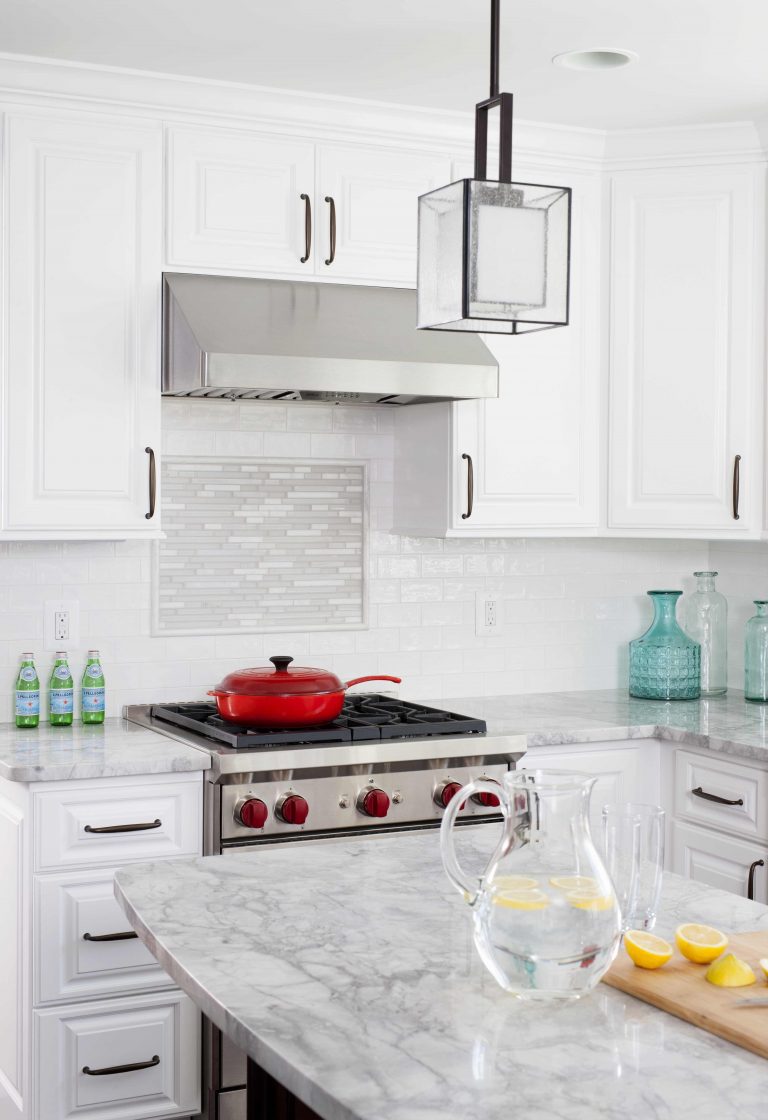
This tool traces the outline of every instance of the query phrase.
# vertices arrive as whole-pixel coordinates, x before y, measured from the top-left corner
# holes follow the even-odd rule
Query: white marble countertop
[[[469,911],[442,873],[435,830],[368,839],[338,839],[274,846],[251,853],[126,867],[116,873],[116,894],[135,929],[166,970],[212,1020],[267,1071],[327,1120],[507,1120],[511,1115],[539,1120],[765,1120],[768,1089],[768,1062],[604,985],[579,1002],[535,1006],[506,995],[483,969],[471,943]],[[768,907],[668,875],[657,931],[668,935],[681,920],[703,920],[730,931],[768,928]],[[460,829],[466,858],[489,852],[496,825]]]
[[[211,764],[210,756],[206,753],[121,719],[109,718],[101,725],[87,725],[77,722],[68,727],[40,724],[38,728],[17,729],[13,724],[0,724],[0,777],[17,782],[35,782],[207,770]]]

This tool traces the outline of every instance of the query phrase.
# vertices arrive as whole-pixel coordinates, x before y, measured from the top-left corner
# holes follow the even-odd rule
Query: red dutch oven
[[[380,680],[401,683],[401,679],[394,676],[365,676],[343,683],[335,674],[322,669],[295,666],[289,669],[293,658],[287,656],[274,656],[269,659],[275,668],[249,668],[228,674],[218,686],[207,694],[215,697],[218,711],[222,718],[230,722],[271,729],[290,729],[332,722],[342,710],[346,690],[353,685],[368,681]]]

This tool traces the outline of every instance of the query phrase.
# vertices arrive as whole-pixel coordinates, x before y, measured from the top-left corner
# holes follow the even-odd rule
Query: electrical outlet
[[[45,602],[44,611],[44,648],[49,651],[56,651],[60,649],[73,650],[78,648],[80,643],[79,634],[79,601],[67,601],[53,600]]]
[[[500,601],[491,593],[479,590],[476,594],[476,635],[498,634],[501,629],[501,620]]]

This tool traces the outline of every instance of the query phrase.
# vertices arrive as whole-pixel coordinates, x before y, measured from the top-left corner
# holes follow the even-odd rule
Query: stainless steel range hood
[[[423,332],[416,330],[416,294],[414,290],[189,274],[164,274],[163,391],[166,395],[403,404],[498,396],[498,364],[484,343],[476,335],[447,332]]]

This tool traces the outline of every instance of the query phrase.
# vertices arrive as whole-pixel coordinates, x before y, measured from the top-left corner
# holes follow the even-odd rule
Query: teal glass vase
[[[630,642],[629,691],[632,697],[659,700],[692,700],[700,697],[700,645],[685,633],[676,620],[676,604],[682,592],[678,590],[652,590],[647,593],[651,598],[654,606],[654,617],[650,628],[640,637]]]
[[[745,632],[745,699],[755,702],[768,702],[768,600],[755,600],[756,614],[747,621]]]

